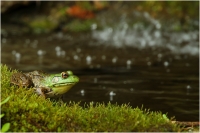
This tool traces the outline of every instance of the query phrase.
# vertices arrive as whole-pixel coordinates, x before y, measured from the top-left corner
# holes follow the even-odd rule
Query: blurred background
[[[70,70],[80,78],[80,82],[65,94],[64,101],[81,101],[81,106],[85,103],[93,102],[108,103],[108,102],[120,104],[127,103],[133,107],[141,107],[148,108],[153,111],[161,111],[171,117],[175,116],[176,120],[183,121],[199,121],[199,1],[143,1],[139,2],[135,1],[117,1],[113,2],[105,1],[76,1],[72,2],[68,1],[28,1],[1,1],[1,63],[13,69],[17,69],[24,72],[36,70],[41,70],[48,73],[59,73],[63,71]]]

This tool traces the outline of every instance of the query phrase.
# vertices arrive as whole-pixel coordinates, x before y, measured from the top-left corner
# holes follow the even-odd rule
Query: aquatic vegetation
[[[31,20],[31,21],[27,23],[33,32],[34,33],[38,34],[43,33],[47,33],[54,30],[58,25],[58,23],[55,19],[54,21],[49,19],[45,17],[37,17],[37,19]]]
[[[91,29],[91,25],[95,23],[97,23],[92,19],[82,21],[77,19],[76,19],[71,22],[65,25],[63,28],[64,31],[77,32],[84,32],[92,30]]]
[[[162,114],[161,112],[153,112],[146,109],[140,108],[133,108],[126,104],[120,106],[116,104],[106,103],[108,104],[101,104],[99,103],[95,104],[92,102],[88,105],[82,107],[77,103],[74,102],[64,103],[61,101],[53,101],[49,99],[45,99],[35,94],[32,89],[20,88],[15,87],[17,86],[10,86],[9,80],[12,73],[18,72],[15,70],[11,70],[5,65],[1,65],[1,94],[3,99],[10,97],[9,101],[5,103],[1,110],[4,115],[2,119],[2,125],[9,121],[12,128],[9,129],[10,132],[22,131],[25,132],[31,131],[40,132],[63,131],[67,132],[80,131],[85,131],[89,132],[93,131],[97,132],[98,131],[130,131],[143,131],[141,132],[150,131],[181,131],[181,128],[177,124],[173,124],[169,118],[167,118],[166,114]]]

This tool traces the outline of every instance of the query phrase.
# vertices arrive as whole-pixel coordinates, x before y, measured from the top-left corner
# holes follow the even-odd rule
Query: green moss
[[[136,131],[134,132],[143,131],[179,131],[181,130],[179,126],[173,123],[164,115],[160,112],[152,112],[148,110],[136,108],[132,108],[128,105],[125,104],[120,106],[116,104],[114,105],[110,103],[106,104],[95,104],[92,102],[84,107],[80,107],[79,103],[71,102],[66,104],[61,101],[52,101],[49,99],[45,99],[35,94],[32,89],[18,88],[14,86],[10,86],[9,80],[12,73],[16,73],[16,70],[10,70],[6,65],[1,65],[1,99],[5,99],[8,97],[10,97],[9,101],[5,103],[1,110],[5,115],[2,119],[2,124],[10,121],[10,127],[9,131],[12,132],[20,131],[26,132],[30,131],[45,132],[53,132],[60,131],[70,132],[77,131],[89,131],[87,132],[96,131],[94,132],[101,131],[130,131]]]
[[[64,31],[77,32],[81,32],[90,31],[91,30],[91,26],[94,22],[94,20],[90,19],[86,20],[82,20],[76,19],[71,22],[66,24],[63,28]]]
[[[58,21],[52,18],[50,19],[46,17],[38,17],[34,19],[27,23],[29,27],[30,27],[32,32],[38,34],[42,33],[46,33],[54,30],[58,25]]]
[[[8,131],[10,127],[10,123],[7,123],[3,124],[1,129],[0,132],[7,132]],[[7,97],[6,99],[0,102],[0,106],[2,106],[2,104],[5,104],[10,98],[11,97]],[[0,117],[1,118],[5,115],[3,114],[1,114]]]

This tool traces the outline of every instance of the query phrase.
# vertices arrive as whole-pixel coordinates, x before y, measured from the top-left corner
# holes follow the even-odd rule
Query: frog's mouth
[[[53,87],[68,86],[72,86],[76,84],[75,82],[67,82],[69,83],[64,83],[54,84]]]

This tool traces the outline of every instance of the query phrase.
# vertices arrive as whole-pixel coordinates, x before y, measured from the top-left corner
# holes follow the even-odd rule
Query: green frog
[[[10,83],[21,87],[29,88],[33,87],[33,88],[37,94],[45,97],[46,98],[50,98],[59,97],[63,95],[65,93],[73,86],[77,83],[79,82],[79,78],[77,76],[73,75],[73,72],[71,71],[62,72],[59,74],[53,74],[49,75],[43,72],[39,71],[32,71],[34,72],[23,73],[17,72],[19,73],[15,73],[11,76]]]

